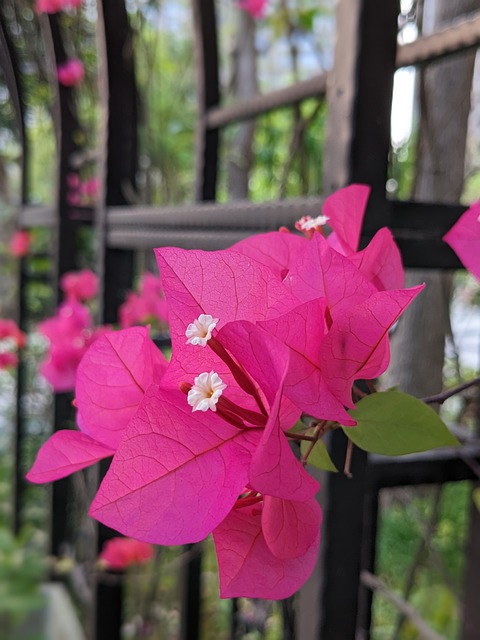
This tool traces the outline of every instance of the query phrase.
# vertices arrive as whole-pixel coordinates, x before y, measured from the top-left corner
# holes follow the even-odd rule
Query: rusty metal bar
[[[328,73],[321,73],[310,78],[299,82],[285,88],[252,98],[246,101],[240,101],[233,105],[221,108],[210,109],[206,115],[206,123],[208,128],[212,129],[219,128],[238,121],[251,119],[277,109],[295,104],[312,97],[323,97],[326,93]]]
[[[441,31],[419,38],[414,42],[402,45],[397,48],[396,68],[430,62],[439,58],[469,49],[480,45],[480,11],[456,21]]]
[[[274,110],[295,104],[309,98],[324,97],[326,93],[329,74],[325,72],[282,89],[225,107],[217,107],[209,110],[206,114],[206,126],[210,129],[220,128],[239,121],[251,119],[270,112]],[[480,12],[477,12],[456,22],[441,31],[428,36],[419,37],[416,41],[397,46],[396,68],[425,63],[480,45]]]

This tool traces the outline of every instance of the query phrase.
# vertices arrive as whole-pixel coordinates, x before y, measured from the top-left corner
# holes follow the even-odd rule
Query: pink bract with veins
[[[250,323],[234,322],[225,327],[218,339],[228,346],[235,359],[242,352],[241,362],[250,376],[259,384],[268,407],[262,426],[251,425],[240,409],[246,405],[240,401],[236,419],[245,421],[243,428],[230,423],[221,410],[219,399],[216,413],[192,412],[184,393],[171,389],[150,387],[123,438],[110,468],[91,507],[90,515],[129,536],[159,544],[182,544],[201,540],[226,517],[244,487],[249,483],[256,491],[261,488],[274,494],[310,498],[319,487],[295,458],[279,425],[279,414],[284,376],[288,365],[288,352],[282,344]],[[259,472],[253,460],[266,463]],[[271,450],[266,452],[265,441],[273,442]],[[228,386],[221,397],[229,397]]]
[[[27,477],[29,481],[39,483],[57,480],[114,454],[123,432],[134,415],[146,389],[152,384],[159,381],[166,367],[165,359],[149,338],[147,329],[139,327],[124,331],[106,333],[93,343],[78,368],[76,388],[77,425],[81,431],[67,430],[56,431],[39,451],[35,462]]]
[[[265,496],[262,502],[249,506],[242,507],[240,499],[238,508],[234,508],[227,517],[213,532],[213,536],[219,563],[220,585],[220,592],[222,598],[241,597],[254,597],[270,599],[282,599],[290,596],[302,586],[310,575],[316,563],[320,539],[321,509],[314,497],[302,503]]]

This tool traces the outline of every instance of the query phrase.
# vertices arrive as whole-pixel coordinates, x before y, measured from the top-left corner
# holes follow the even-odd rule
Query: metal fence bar
[[[55,101],[54,106],[54,119],[57,147],[58,172],[57,176],[56,227],[54,250],[54,262],[56,298],[57,304],[62,295],[59,285],[60,275],[77,267],[77,223],[70,218],[67,194],[67,175],[70,170],[69,161],[71,156],[78,148],[74,140],[74,132],[79,128],[71,89],[57,84],[54,88]],[[73,490],[70,478],[66,478],[54,484],[52,488],[51,537],[51,555],[59,556],[63,553],[65,543],[71,540],[72,533],[69,527],[68,512],[73,500]],[[56,67],[67,59],[66,58],[58,15],[51,15],[47,18],[42,15],[42,27],[52,65]],[[60,429],[68,421],[73,419],[74,411],[71,403],[72,395],[67,393],[57,393],[54,398],[54,429]]]
[[[24,124],[24,115],[19,71],[14,48],[10,40],[3,15],[0,11],[0,54],[1,66],[15,111],[22,152],[21,199],[25,203],[27,182],[26,165],[26,159],[27,151]],[[26,380],[25,364],[23,354],[20,352],[17,370],[15,428],[13,436],[14,467],[13,482],[13,530],[17,535],[22,524],[21,513],[25,481],[21,461],[24,437],[24,423],[22,407],[22,398],[25,392]],[[24,331],[26,330],[27,312],[25,305],[25,288],[26,280],[24,259],[21,259],[18,267],[19,271],[18,278],[19,303],[18,310],[18,325]]]
[[[423,36],[412,42],[398,47],[396,62],[397,68],[414,65],[429,63],[437,59],[475,47],[480,44],[480,12],[476,12],[468,16],[457,20],[440,31],[427,36]]]
[[[209,129],[220,128],[244,120],[252,119],[278,109],[293,105],[309,98],[315,98],[324,97],[326,93],[328,73],[324,72],[306,80],[300,81],[289,86],[266,94],[253,97],[245,101],[239,101],[232,105],[210,109],[206,115],[206,124]]]
[[[123,0],[98,0],[97,42],[102,55],[102,61],[99,73],[99,87],[103,133],[98,144],[99,172],[101,179],[101,197],[96,211],[95,222],[98,239],[97,256],[97,270],[102,280],[100,309],[101,323],[117,322],[118,309],[133,281],[134,263],[133,251],[109,247],[106,242],[106,206],[128,204],[124,193],[134,191],[138,152],[137,125],[137,93],[134,68],[133,35]],[[94,640],[120,640],[122,634],[124,589],[122,572],[106,572],[97,578],[95,586],[95,607],[93,623]],[[100,523],[97,527],[99,552],[110,538],[118,536],[117,532]],[[102,479],[108,471],[110,461],[101,461],[99,474]]]
[[[370,185],[372,189],[366,213],[365,227],[374,230],[390,223],[391,209],[385,199],[385,189],[390,141],[390,117],[396,50],[398,7],[396,2],[375,3],[368,0],[340,0],[338,7],[336,62],[339,60],[339,47],[352,33],[358,36],[353,48],[336,69],[334,78],[337,88],[348,87],[346,96],[332,88],[329,92],[329,111],[335,115],[336,101],[340,101],[341,113],[329,135],[328,147],[337,147],[334,166],[330,167],[327,179],[328,189],[336,181],[336,171],[345,182],[362,182]],[[360,574],[363,559],[362,549],[366,544],[375,545],[366,538],[372,532],[365,528],[365,511],[367,507],[367,453],[355,449],[352,466],[353,482],[343,474],[332,474],[328,481],[328,493],[322,553],[324,565],[324,580],[321,598],[322,614],[319,637],[323,640],[355,640],[360,606]],[[346,440],[343,433],[333,433],[332,438],[332,453],[334,462],[343,466]]]
[[[379,456],[370,456],[369,473],[369,482],[378,489],[382,488],[426,484],[436,484],[477,479],[476,474],[466,461],[471,460],[478,464],[480,460],[480,441],[475,441],[458,448],[448,448],[394,458]]]
[[[327,91],[328,73],[324,72],[281,89],[262,95],[257,96],[247,101],[240,101],[235,104],[211,109],[206,113],[206,124],[209,129],[220,128],[243,120],[252,119],[278,109],[293,105],[310,98],[324,97]],[[422,36],[412,43],[403,44],[398,47],[395,64],[397,68],[428,63],[440,58],[478,46],[480,42],[480,13],[475,13],[450,25],[443,30],[428,36]]]

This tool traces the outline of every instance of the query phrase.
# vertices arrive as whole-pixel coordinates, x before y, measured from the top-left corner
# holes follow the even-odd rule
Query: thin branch
[[[353,477],[351,471],[351,463],[353,451],[353,443],[349,438],[348,440],[346,454],[344,466],[344,473],[347,478],[351,478]]]
[[[409,619],[419,632],[421,640],[445,640],[445,637],[438,634],[428,626],[415,609],[407,602],[402,598],[391,591],[380,578],[365,570],[361,571],[361,580],[362,584],[373,591],[376,591],[392,604]]]
[[[427,404],[432,404],[436,403],[441,404],[451,397],[473,386],[480,384],[480,376],[475,378],[449,390],[446,390],[438,394],[422,398],[422,401]]]
[[[285,432],[285,435],[293,440],[301,440],[308,441],[314,444],[318,441],[318,438],[314,435],[310,436],[302,434],[292,433]]]
[[[400,498],[403,504],[413,511],[413,517],[419,524],[423,524],[424,528],[422,533],[424,544],[424,548],[429,554],[429,559],[433,565],[441,574],[445,584],[455,598],[459,605],[463,607],[462,602],[463,597],[461,593],[458,585],[446,566],[441,555],[432,542],[430,538],[434,530],[434,514],[431,515],[430,524],[426,521],[422,512],[411,502],[411,493],[405,490],[398,496],[404,496]],[[442,487],[440,485],[433,494],[435,497],[433,508],[439,510]],[[428,530],[429,525],[433,527],[431,534]],[[403,597],[408,598],[406,591]]]
[[[407,601],[414,587],[418,570],[421,565],[421,561],[425,551],[430,542],[430,540],[437,527],[440,510],[442,491],[442,486],[440,485],[435,488],[432,512],[423,532],[422,537],[418,545],[412,562],[409,571],[403,593],[403,598]],[[397,640],[406,618],[405,613],[400,613],[397,620],[394,634],[392,640]]]
[[[318,423],[315,428],[312,438],[311,437],[312,442],[304,456],[302,458],[301,463],[305,466],[312,451],[317,441],[325,434],[329,427],[328,422],[324,420]]]

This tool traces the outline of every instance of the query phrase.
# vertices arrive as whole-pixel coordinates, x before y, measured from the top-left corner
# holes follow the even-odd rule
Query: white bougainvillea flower
[[[298,220],[295,224],[296,229],[302,231],[308,231],[317,229],[325,225],[329,221],[329,216],[321,215],[315,218],[311,218],[310,216],[304,216]]]
[[[187,400],[193,411],[206,411],[209,409],[216,412],[216,405],[223,391],[227,386],[215,371],[210,371],[210,373],[205,372],[201,374],[194,379],[194,384],[188,393]]]
[[[198,345],[204,347],[212,336],[212,332],[219,320],[218,318],[214,318],[208,314],[200,314],[198,318],[194,320],[194,322],[189,324],[185,332],[187,339],[186,344]]]

